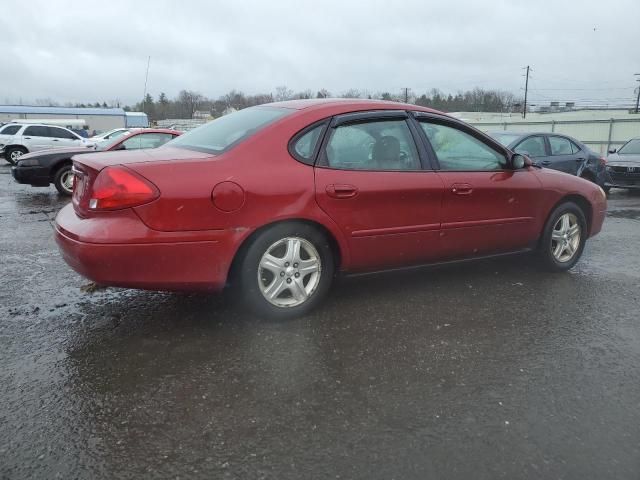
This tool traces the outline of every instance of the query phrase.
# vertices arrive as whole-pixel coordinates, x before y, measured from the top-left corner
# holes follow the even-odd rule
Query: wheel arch
[[[6,151],[10,149],[18,149],[23,150],[28,153],[29,153],[29,150],[24,145],[20,144],[12,144],[8,145],[5,145],[4,149]]]
[[[55,180],[55,177],[59,170],[66,165],[73,165],[71,158],[63,158],[56,161],[50,166],[49,171],[49,175],[50,181],[52,184]]]
[[[573,193],[564,196],[558,201],[557,201],[549,211],[544,223],[545,227],[553,212],[561,205],[565,203],[571,202],[577,205],[582,211],[585,217],[587,224],[587,232],[591,232],[593,214],[593,210],[590,202],[582,195]],[[541,234],[540,238],[542,238],[544,231]]]
[[[263,232],[275,226],[290,223],[302,223],[311,226],[321,232],[325,236],[334,255],[334,262],[336,273],[344,263],[347,253],[338,240],[330,228],[318,221],[305,218],[288,218],[275,221],[265,224],[254,230],[245,238],[242,241],[235,253],[227,273],[227,283],[233,283],[237,274],[238,268],[245,253],[254,240]]]

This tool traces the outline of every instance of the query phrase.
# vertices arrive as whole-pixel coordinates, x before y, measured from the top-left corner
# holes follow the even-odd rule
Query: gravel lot
[[[71,271],[60,258],[52,238],[52,220],[65,202],[52,189],[36,189],[14,183],[7,165],[1,165],[0,178],[0,478],[230,478],[495,479],[499,478],[638,479],[640,464],[640,196],[613,191],[603,233],[588,243],[582,262],[569,274],[553,275],[540,271],[533,260],[521,257],[417,271],[348,279],[338,282],[325,305],[308,317],[285,323],[263,322],[233,308],[220,296],[168,294],[117,289],[82,291],[88,282]]]

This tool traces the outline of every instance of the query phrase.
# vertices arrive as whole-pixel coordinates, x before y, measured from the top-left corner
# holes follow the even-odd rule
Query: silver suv
[[[5,159],[10,163],[15,165],[20,157],[27,153],[51,148],[78,147],[83,146],[90,147],[94,146],[95,142],[91,142],[68,129],[63,127],[41,124],[28,124],[15,123],[5,125],[0,128],[0,156],[4,155]]]

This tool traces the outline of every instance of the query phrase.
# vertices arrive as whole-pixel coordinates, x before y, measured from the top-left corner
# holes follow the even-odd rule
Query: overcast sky
[[[569,100],[633,101],[634,73],[640,73],[637,23],[640,18],[640,0],[525,1],[451,0],[445,2],[398,0],[246,1],[144,0],[111,2],[31,0],[11,2],[11,8],[4,8],[0,17],[0,102],[25,103],[48,97],[60,102],[91,102],[118,99],[129,105],[142,98],[148,55],[151,59],[147,90],[155,97],[162,91],[172,98],[182,89],[191,89],[215,98],[234,88],[249,93],[273,92],[279,84],[297,90],[326,88],[335,95],[352,88],[397,93],[404,86],[419,94],[436,87],[448,92],[479,87],[504,89],[520,95],[524,82],[522,67],[530,63],[533,69],[530,85],[532,101]]]

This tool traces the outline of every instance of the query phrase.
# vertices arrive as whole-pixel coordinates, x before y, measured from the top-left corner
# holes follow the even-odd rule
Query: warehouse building
[[[45,124],[47,120],[59,120],[55,123],[59,125],[61,120],[82,120],[89,130],[98,132],[125,127],[148,127],[148,119],[146,114],[141,112],[127,112],[121,108],[82,108],[60,107],[28,106],[19,105],[7,106],[0,105],[0,124],[18,120],[41,121]]]

